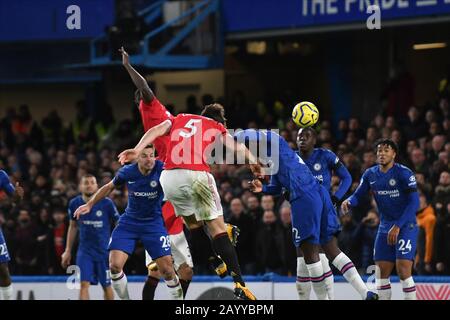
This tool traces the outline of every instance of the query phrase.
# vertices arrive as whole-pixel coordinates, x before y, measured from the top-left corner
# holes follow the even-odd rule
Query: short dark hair
[[[377,150],[378,146],[382,145],[389,146],[397,153],[398,153],[398,147],[396,143],[393,140],[389,139],[380,139],[376,141],[374,147],[375,151]]]
[[[226,122],[224,107],[220,104],[218,103],[214,103],[205,106],[201,113],[202,116],[210,118],[220,123],[225,124]]]
[[[85,174],[81,177],[80,181],[86,178],[95,178],[97,177],[93,174],[91,173],[87,173]]]

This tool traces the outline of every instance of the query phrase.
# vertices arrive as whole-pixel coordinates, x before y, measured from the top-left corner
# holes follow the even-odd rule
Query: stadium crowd
[[[68,223],[67,202],[78,193],[77,182],[85,173],[94,173],[100,186],[110,181],[121,165],[115,160],[117,152],[134,145],[143,132],[139,115],[135,111],[133,118],[116,122],[111,109],[105,105],[101,117],[89,114],[84,101],[77,103],[77,114],[71,124],[65,127],[57,111],[52,111],[39,123],[35,121],[26,105],[9,109],[0,121],[0,168],[6,171],[14,181],[19,181],[25,189],[25,199],[18,205],[12,204],[4,194],[0,194],[0,223],[11,255],[10,270],[13,275],[26,275],[65,274],[59,263],[64,249]],[[400,152],[396,161],[409,167],[415,172],[420,191],[420,209],[416,215],[420,229],[415,274],[450,274],[450,175],[449,171],[450,133],[449,98],[443,95],[436,103],[421,108],[413,106],[403,116],[381,113],[366,124],[355,118],[340,120],[335,130],[323,114],[318,128],[318,146],[333,150],[347,167],[354,180],[348,195],[358,186],[361,174],[377,160],[372,144],[379,138],[391,138],[398,144]],[[285,275],[296,275],[296,253],[291,240],[290,207],[283,197],[256,195],[249,191],[248,184],[251,174],[246,168],[233,165],[217,165],[212,167],[224,209],[225,220],[238,226],[241,231],[237,246],[238,255],[244,274],[263,274],[270,272]],[[339,247],[348,254],[362,274],[373,263],[372,252],[379,220],[375,204],[368,195],[366,201],[348,215],[341,216],[342,230],[339,236]],[[243,93],[237,93],[226,110],[229,128],[278,128],[283,136],[295,150],[297,129],[290,119],[292,101],[278,101],[268,104],[246,105]],[[125,267],[127,274],[146,274],[143,246],[139,246]],[[196,274],[214,274],[200,250],[192,249]],[[116,190],[111,197],[121,213],[126,207],[126,190]],[[189,97],[185,111],[196,114],[200,109],[193,97]],[[338,177],[333,177],[332,184],[335,189],[339,183]],[[207,102],[213,97],[205,96],[202,102]]]

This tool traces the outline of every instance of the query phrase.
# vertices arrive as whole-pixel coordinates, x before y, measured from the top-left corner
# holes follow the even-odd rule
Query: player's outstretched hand
[[[250,164],[250,166],[249,166],[255,178],[262,178],[264,176],[262,167],[259,163],[257,164]]]
[[[122,62],[124,66],[128,65],[130,64],[129,60],[129,56],[127,52],[125,51],[123,45],[119,50],[119,51],[122,55]]]
[[[343,214],[347,214],[350,210],[350,204],[349,200],[344,200],[346,201],[343,201],[341,205],[341,209],[343,213]]]
[[[262,192],[262,186],[263,186],[262,182],[258,179],[253,179],[255,180],[249,181],[250,187],[249,187],[251,191],[255,193],[259,193]]]
[[[68,269],[66,268],[70,265],[71,259],[71,253],[67,251],[64,251],[61,257],[61,265],[63,269]]]
[[[137,159],[137,151],[134,149],[127,149],[119,154],[118,158],[121,165],[124,165],[125,163],[135,161],[133,160]]]
[[[22,200],[24,196],[24,189],[20,186],[19,182],[16,182],[15,185],[15,191],[18,197]]]
[[[389,230],[387,239],[388,245],[395,245],[397,242],[397,240],[400,230],[399,226],[393,225],[390,230]]]
[[[91,206],[89,204],[85,204],[77,208],[74,214],[74,218],[78,220],[82,214],[83,216],[91,211]]]

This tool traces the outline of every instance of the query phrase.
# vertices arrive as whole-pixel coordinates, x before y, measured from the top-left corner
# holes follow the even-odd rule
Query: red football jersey
[[[139,108],[144,128],[145,132],[146,131],[168,119],[174,119],[171,113],[161,104],[159,100],[154,97],[150,104],[145,104],[143,100],[140,101]],[[174,235],[183,231],[183,222],[182,218],[176,216],[173,206],[168,201],[162,206],[162,213],[166,228],[169,235]],[[169,136],[163,136],[157,138],[153,143],[158,156],[158,159],[164,162],[167,152],[167,146],[169,142]]]
[[[209,172],[210,170],[207,160],[208,154],[205,154],[205,151],[220,135],[225,135],[227,132],[225,128],[221,123],[209,118],[201,116],[189,114],[178,114],[172,121],[172,125],[169,135],[169,144],[167,150],[167,156],[165,160],[165,169],[169,170],[177,168]]]
[[[163,106],[155,96],[149,104],[145,104],[143,100],[140,100],[139,108],[144,128],[145,132],[146,131],[168,119],[174,119],[173,115]],[[157,154],[157,159],[158,159],[164,162],[166,157],[167,151],[167,146],[169,142],[169,136],[161,136],[156,139],[153,143],[155,147]]]

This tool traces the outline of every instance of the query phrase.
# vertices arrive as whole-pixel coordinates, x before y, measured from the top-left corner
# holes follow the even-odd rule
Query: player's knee
[[[164,279],[171,279],[175,276],[175,272],[172,264],[167,262],[164,262],[159,264],[159,268],[158,268],[161,275]]]
[[[115,262],[114,261],[110,261],[110,265],[109,265],[111,273],[113,274],[117,274],[121,272],[122,270],[121,266],[120,266]]]
[[[412,273],[412,266],[408,264],[404,264],[400,263],[397,266],[397,271],[398,275],[401,280],[404,280],[410,277]]]
[[[90,284],[89,282],[85,281],[81,281],[80,285],[80,289],[83,290],[87,290],[89,288]]]
[[[7,264],[3,263],[4,264],[0,264],[0,282],[3,283],[10,281],[10,277],[9,270]]]

